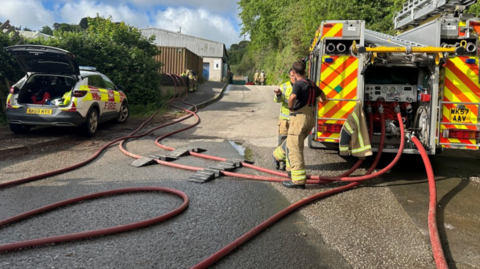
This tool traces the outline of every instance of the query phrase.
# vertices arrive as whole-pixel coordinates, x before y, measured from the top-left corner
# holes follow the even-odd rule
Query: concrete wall
[[[209,81],[213,81],[220,82],[222,81],[223,75],[226,71],[226,69],[224,72],[224,64],[222,60],[222,58],[210,58],[207,57],[203,58],[203,63],[209,63]]]

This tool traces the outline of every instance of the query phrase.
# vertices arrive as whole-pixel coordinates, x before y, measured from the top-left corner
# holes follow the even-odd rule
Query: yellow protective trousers
[[[306,174],[304,156],[304,142],[315,124],[316,119],[314,115],[315,111],[314,107],[306,106],[290,114],[288,134],[286,141],[273,152],[274,156],[277,161],[286,161],[286,170],[291,172],[292,183],[301,185],[306,183]]]

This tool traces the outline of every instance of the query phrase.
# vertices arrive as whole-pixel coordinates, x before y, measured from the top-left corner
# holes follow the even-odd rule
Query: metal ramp
[[[418,26],[420,22],[421,22],[433,16],[438,15],[444,13],[453,13],[457,6],[463,6],[467,7],[478,2],[475,0],[410,0],[403,4],[403,9],[395,16],[394,21],[394,29],[399,30],[405,29],[410,26]]]
[[[365,30],[365,42],[367,46],[370,45],[382,46],[389,47],[426,47],[426,45],[420,43],[414,42],[389,35],[374,31],[366,29]]]

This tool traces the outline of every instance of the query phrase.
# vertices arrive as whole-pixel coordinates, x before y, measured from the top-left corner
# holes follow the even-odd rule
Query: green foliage
[[[241,10],[240,17],[242,21],[242,35],[250,35],[251,42],[246,50],[249,53],[243,53],[242,60],[232,70],[238,75],[246,75],[253,76],[254,69],[263,69],[267,72],[267,84],[278,84],[287,79],[287,73],[293,62],[309,55],[309,48],[316,31],[323,20],[365,20],[368,29],[393,34],[392,30],[394,13],[401,8],[404,1],[400,0],[300,0],[296,1],[276,0],[239,0],[238,4]],[[250,63],[250,68],[245,64]]]
[[[9,46],[14,45],[14,42],[10,40],[10,37],[4,34],[0,33],[0,87],[0,103],[1,101],[0,110],[0,122],[3,122],[5,118],[3,107],[6,101],[6,97],[8,94],[9,88],[7,87],[12,85],[6,85],[6,80],[9,84],[13,84],[23,76],[23,74],[17,63],[4,49]]]
[[[116,85],[122,85],[127,96],[130,104],[145,105],[151,103],[156,104],[162,102],[158,93],[159,81],[159,76],[158,71],[161,64],[152,58],[159,53],[157,47],[151,44],[152,38],[149,39],[143,38],[139,29],[128,25],[123,22],[119,23],[112,22],[111,18],[106,19],[98,16],[89,20],[89,28],[85,31],[55,31],[54,34],[57,38],[32,40],[31,43],[39,44],[61,48],[71,52],[76,56],[80,65],[93,66],[113,80]]]
[[[44,26],[43,26],[41,30],[38,32],[48,35],[53,35],[53,29],[50,27],[46,25]]]
[[[63,23],[55,23],[54,25],[54,29],[55,31],[64,32],[78,32],[82,31],[82,28],[78,25]]]
[[[88,17],[83,17],[85,18],[82,18],[79,24],[79,26],[82,28],[80,29],[86,30],[88,27]]]

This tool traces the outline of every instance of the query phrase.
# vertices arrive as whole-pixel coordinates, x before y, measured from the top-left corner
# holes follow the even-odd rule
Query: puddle
[[[233,141],[228,141],[232,146],[241,156],[245,157],[245,149],[246,151],[245,147],[242,146],[244,145],[235,142]]]

